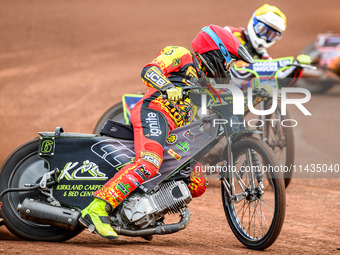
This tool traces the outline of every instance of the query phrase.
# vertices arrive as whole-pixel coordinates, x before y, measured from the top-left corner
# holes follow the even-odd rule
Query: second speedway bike
[[[309,70],[304,73],[302,79],[298,80],[297,86],[307,88],[310,92],[315,93],[325,93],[335,85],[339,85],[340,83],[340,34],[328,33],[322,33],[317,35],[315,40],[311,42],[302,49],[301,54],[309,55],[312,61],[312,65],[317,68],[314,70]],[[330,63],[337,59],[337,63],[338,67],[336,70],[329,68]]]
[[[248,130],[242,125],[232,125],[216,124],[216,119],[226,119],[241,122],[244,115],[232,115],[230,95],[222,96],[223,105],[218,104],[211,106],[212,114],[175,130],[170,133],[164,148],[164,160],[157,175],[143,183],[109,214],[114,229],[118,234],[151,240],[154,235],[170,234],[185,229],[190,219],[189,203],[193,199],[187,186],[189,176],[199,159],[225,136],[228,142],[220,156],[224,163],[219,172],[219,178],[221,182],[222,202],[227,220],[231,229],[240,242],[250,249],[265,249],[274,243],[280,233],[285,218],[285,189],[282,174],[274,169],[279,165],[272,151],[262,140],[252,136],[258,130]],[[2,166],[0,176],[0,189],[2,202],[1,213],[7,228],[15,235],[26,240],[43,241],[65,241],[79,234],[84,229],[78,221],[80,211],[92,201],[91,195],[118,172],[120,168],[135,158],[133,143],[133,133],[131,126],[108,120],[101,131],[101,135],[63,132],[62,128],[57,128],[55,132],[40,132],[38,138],[29,141],[12,152]],[[180,222],[168,224],[164,221],[168,214],[180,214]],[[191,93],[191,100],[200,101],[200,93]],[[145,174],[145,169],[141,168],[135,170]]]

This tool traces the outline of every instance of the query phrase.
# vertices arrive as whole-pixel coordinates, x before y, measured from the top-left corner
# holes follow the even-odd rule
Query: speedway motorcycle
[[[244,115],[232,115],[232,98],[228,95],[220,95],[224,105],[217,103],[211,106],[212,114],[172,131],[169,135],[164,148],[164,160],[157,175],[143,183],[109,214],[113,228],[118,234],[151,240],[153,235],[170,234],[185,229],[190,219],[189,203],[193,199],[187,185],[189,176],[199,159],[221,139],[226,136],[228,143],[220,155],[224,162],[219,171],[219,178],[221,182],[222,202],[227,220],[233,232],[240,242],[250,249],[264,249],[273,244],[279,235],[284,221],[285,211],[285,190],[282,175],[276,168],[278,164],[272,150],[262,141],[252,136],[259,130],[248,130],[241,124]],[[24,144],[12,152],[2,166],[0,176],[0,197],[2,201],[1,214],[5,221],[6,227],[15,235],[26,240],[45,241],[65,241],[80,233],[84,229],[78,221],[80,211],[92,201],[91,195],[113,176],[126,164],[134,159],[133,131],[130,125],[108,120],[99,134],[84,134],[63,132],[62,128],[58,128],[53,132],[40,132],[39,137]],[[178,223],[166,224],[164,220],[168,214],[177,214],[181,216]],[[190,98],[200,105],[201,93],[191,93]],[[233,125],[221,124],[218,119],[225,119],[239,124]],[[137,168],[141,175],[146,174],[144,168]],[[185,92],[193,88],[183,88]]]
[[[289,170],[284,173],[285,181],[285,186],[288,187],[292,177],[292,171],[289,171],[294,163],[294,136],[292,127],[283,126],[282,122],[291,119],[288,110],[285,116],[281,114],[280,103],[278,103],[278,108],[270,115],[255,116],[263,125],[258,128],[261,132],[260,137],[274,152],[278,160],[280,165],[285,166]],[[247,64],[243,62],[237,62],[234,66],[234,70],[242,72],[246,72],[252,75],[252,78],[244,81],[240,84],[235,84],[245,91],[248,87],[257,88],[262,85],[268,85],[273,87],[279,89],[283,82],[278,78],[278,74],[294,65],[295,66],[305,69],[311,67],[304,65],[300,65],[294,62],[293,56],[269,60],[254,60],[255,63],[251,64]],[[131,111],[134,106],[144,95],[140,93],[135,94],[124,94],[122,97],[122,101],[109,108],[98,121],[94,129],[94,133],[99,134],[102,127],[105,123],[107,119],[123,122],[128,124],[130,121],[130,117]],[[269,109],[273,103],[269,96],[267,99],[262,101],[258,106],[260,110]],[[194,106],[193,118],[200,119],[199,108]],[[246,113],[248,119],[252,117],[248,110]],[[270,121],[272,119],[279,120],[274,123]],[[242,65],[238,65],[237,63],[242,63]]]
[[[317,35],[316,39],[305,46],[301,52],[301,54],[305,54],[310,56],[312,61],[312,65],[318,69],[313,70],[309,70],[303,73],[302,79],[299,80],[297,84],[298,87],[307,88],[310,92],[315,93],[324,93],[337,84],[340,84],[340,74],[328,68],[329,63],[335,58],[340,57],[340,34],[326,33],[322,33]]]

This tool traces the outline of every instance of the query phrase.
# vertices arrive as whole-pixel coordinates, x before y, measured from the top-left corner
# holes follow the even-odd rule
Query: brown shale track
[[[104,0],[100,1],[80,0],[61,1],[53,0],[2,0],[0,4],[0,164],[17,145],[37,135],[37,131],[53,131],[56,126],[62,126],[66,131],[88,133],[92,132],[96,122],[108,107],[118,102],[123,93],[132,93],[146,90],[140,79],[140,70],[166,45],[180,45],[191,49],[191,41],[202,26],[210,24],[240,26],[246,26],[252,11],[267,1],[222,1],[218,0],[204,1],[116,1]],[[261,253],[247,250],[236,240],[227,224],[222,207],[218,181],[212,178],[210,188],[203,196],[194,200],[190,205],[192,216],[188,229],[175,234],[166,236],[156,236],[152,242],[147,242],[140,238],[121,237],[118,241],[107,241],[85,231],[78,236],[65,243],[26,242],[15,238],[4,227],[0,227],[0,254],[32,254],[43,253],[70,254],[145,254],[240,254]],[[339,232],[340,228],[339,212],[340,208],[340,179],[294,179],[287,191],[287,208],[286,219],[281,235],[275,244],[265,252],[272,254],[340,254]],[[339,125],[340,87],[335,87],[324,95],[313,96],[306,106],[313,116],[305,117],[292,107],[292,117],[298,120],[298,126],[294,129],[296,145],[296,164],[303,165],[312,163],[339,164],[340,146]],[[269,51],[273,57],[292,55],[296,56],[304,46],[315,38],[316,34],[330,30],[340,33],[340,2],[336,0],[325,1],[313,0],[289,1],[269,1],[283,10],[288,18],[288,29],[282,40]]]

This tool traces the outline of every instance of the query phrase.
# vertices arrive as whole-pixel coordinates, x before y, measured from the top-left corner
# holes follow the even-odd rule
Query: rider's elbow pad
[[[162,92],[165,92],[167,88],[168,89],[172,87],[173,87],[173,85],[168,78],[164,75],[162,71],[159,67],[152,65],[144,67],[141,73],[141,78],[142,76],[143,81],[152,87]]]

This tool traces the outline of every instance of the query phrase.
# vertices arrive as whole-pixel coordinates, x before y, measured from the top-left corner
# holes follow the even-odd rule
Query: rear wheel
[[[274,171],[269,171],[270,167],[275,170],[278,165],[271,149],[262,141],[256,138],[247,138],[238,142],[232,147],[234,166],[227,176],[226,180],[222,182],[222,197],[224,209],[228,222],[233,232],[240,242],[250,249],[262,250],[267,248],[273,244],[279,235],[284,221],[285,213],[285,189],[283,180],[278,172]]]
[[[285,116],[281,115],[280,101],[276,109],[271,115],[266,115],[266,119],[264,136],[264,140],[273,151],[278,160],[279,165],[285,167],[284,176],[285,187],[287,188],[291,180],[293,174],[292,167],[294,163],[294,155],[295,155],[293,127],[288,127],[293,124],[289,123],[290,117],[288,111]],[[272,100],[265,101],[265,109],[269,109],[272,104]],[[274,119],[276,121],[270,121]]]
[[[295,124],[290,122],[290,116],[288,110],[285,116],[282,115],[280,106],[282,101],[278,100],[277,107],[273,113],[266,115],[260,117],[249,112],[247,113],[246,118],[247,122],[252,121],[253,126],[250,126],[250,128],[256,128],[263,133],[256,136],[265,142],[273,151],[278,161],[279,165],[284,168],[285,187],[288,187],[292,177],[293,171],[292,173],[291,169],[294,163],[295,151],[294,138],[293,127],[289,127]],[[272,106],[272,99],[268,99],[268,100],[260,102],[256,107],[262,110],[269,110]],[[253,122],[258,119],[258,122]]]
[[[33,190],[35,191],[15,192],[11,192],[6,194],[3,199],[2,210],[2,214],[6,227],[15,235],[26,240],[39,241],[56,241],[58,242],[67,240],[78,234],[82,231],[81,227],[75,230],[68,230],[62,229],[48,225],[41,224],[31,221],[23,219],[17,211],[18,206],[26,198],[33,198],[37,200],[46,201],[47,196],[43,195],[39,190]],[[0,175],[0,192],[8,188],[24,188],[26,184],[33,184],[38,183],[42,176],[49,171],[45,164],[45,161],[38,157],[38,139],[34,139],[19,147],[7,158],[2,167]]]

